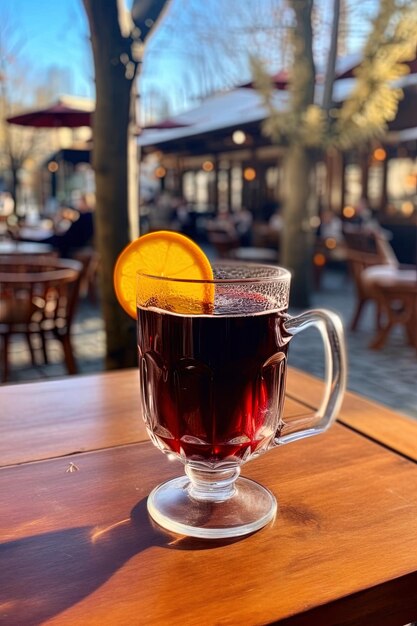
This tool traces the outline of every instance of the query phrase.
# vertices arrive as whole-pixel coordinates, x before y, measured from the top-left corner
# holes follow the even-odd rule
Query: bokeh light
[[[325,246],[330,250],[332,250],[336,248],[337,247],[337,243],[336,239],[332,238],[327,238],[325,241]]]
[[[377,161],[383,161],[385,160],[387,155],[386,151],[382,148],[376,148],[373,153],[373,158]]]
[[[323,267],[326,263],[326,257],[321,253],[316,253],[313,258],[313,262],[315,266],[319,267]]]
[[[350,206],[345,206],[342,212],[344,217],[348,219],[353,218],[356,212],[354,207]]]
[[[160,166],[155,169],[155,176],[158,178],[164,178],[166,175],[166,169],[162,166]]]
[[[210,172],[214,170],[214,163],[208,160],[206,161],[204,161],[202,165],[202,169],[206,172]]]
[[[49,172],[54,173],[58,171],[59,167],[58,163],[55,161],[50,161],[47,166],[49,171]]]
[[[246,181],[252,181],[256,179],[256,173],[255,169],[251,167],[248,167],[244,169],[243,176]]]
[[[410,201],[405,201],[401,206],[401,213],[405,216],[409,217],[410,216],[414,213],[414,206],[412,202]]]
[[[244,144],[246,140],[246,134],[241,130],[237,130],[233,132],[232,137],[233,142],[238,145]]]

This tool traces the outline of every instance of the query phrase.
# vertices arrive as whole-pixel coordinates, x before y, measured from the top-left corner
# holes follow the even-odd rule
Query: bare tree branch
[[[338,45],[340,13],[340,0],[333,0],[333,12],[331,33],[330,44],[325,75],[324,88],[322,107],[325,112],[328,115],[332,102],[333,88],[335,77],[335,73]]]

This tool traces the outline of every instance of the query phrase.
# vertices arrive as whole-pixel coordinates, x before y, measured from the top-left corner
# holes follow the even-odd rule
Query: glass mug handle
[[[308,311],[294,317],[288,316],[284,324],[285,328],[290,335],[296,335],[300,332],[312,326],[319,330],[324,344],[325,372],[325,390],[320,406],[314,415],[308,418],[304,417],[291,423],[297,430],[281,435],[282,426],[276,435],[274,443],[278,445],[288,443],[324,432],[333,423],[341,405],[346,385],[347,362],[342,322],[336,314],[326,310],[317,309]],[[308,421],[308,426],[304,427]]]

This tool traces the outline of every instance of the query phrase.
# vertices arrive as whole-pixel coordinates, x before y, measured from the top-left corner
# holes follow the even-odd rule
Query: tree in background
[[[50,65],[37,72],[28,53],[28,49],[33,32],[25,32],[10,3],[0,3],[0,174],[1,182],[13,196],[16,201],[15,210],[23,212],[22,205],[26,202],[26,193],[32,201],[41,203],[41,176],[35,174],[47,156],[59,148],[57,129],[52,130],[14,125],[7,122],[7,118],[20,113],[25,109],[34,108],[49,104],[60,95],[71,90],[73,85],[71,69]],[[65,25],[64,33],[59,42],[63,47],[70,42],[74,48],[74,40],[68,42],[65,38],[79,32],[73,28],[75,20],[79,20],[80,6],[77,12],[75,4],[69,15],[72,21]],[[84,80],[88,82],[88,63],[84,62],[83,69],[85,73]],[[80,56],[84,53],[83,41],[77,41]]]
[[[7,189],[11,194],[15,202],[15,210],[18,206],[16,202],[19,196],[19,184],[20,186],[19,173],[25,164],[33,157],[38,157],[44,138],[30,128],[18,128],[10,125],[6,122],[6,118],[12,115],[14,108],[12,103],[8,94],[8,83],[3,74],[0,79],[0,172],[2,172],[5,179]]]
[[[158,104],[162,101],[169,106],[168,116],[194,106],[213,93],[250,81],[250,70],[248,62],[248,49],[264,59],[272,73],[286,60],[290,49],[288,35],[290,13],[285,0],[204,0],[177,0],[172,3],[163,23],[146,47],[141,83],[143,87],[141,91],[142,108],[146,122],[153,122],[160,113]]]
[[[400,4],[394,0],[380,0],[379,11],[373,21],[372,27],[363,51],[363,60],[356,70],[356,81],[352,92],[338,108],[333,100],[338,33],[340,17],[340,0],[334,0],[330,40],[322,97],[318,100],[313,34],[313,0],[288,0],[293,12],[292,45],[292,60],[289,73],[289,102],[286,112],[276,110],[273,101],[273,87],[268,74],[260,61],[253,57],[252,66],[257,85],[269,113],[263,129],[274,142],[287,146],[285,154],[286,191],[284,205],[284,227],[282,241],[282,263],[293,272],[292,303],[296,306],[308,306],[310,297],[315,221],[311,219],[318,211],[315,183],[315,164],[319,153],[332,147],[347,149],[381,136],[387,130],[387,123],[395,118],[402,91],[392,83],[407,71],[406,61],[415,58],[417,46],[417,9],[414,2]]]
[[[45,144],[44,137],[30,128],[18,128],[7,123],[6,119],[15,113],[22,101],[27,100],[30,89],[27,84],[25,76],[25,66],[19,55],[22,48],[22,38],[10,22],[7,15],[2,14],[0,33],[0,173],[5,179],[7,189],[16,201],[18,196],[19,178],[19,172],[28,159],[40,153],[45,154]]]
[[[293,67],[289,90],[291,102],[287,114],[277,113],[273,108],[270,83],[263,66],[255,64],[255,72],[270,113],[266,131],[278,142],[287,144],[287,180],[292,193],[288,197],[285,211],[286,233],[284,248],[284,262],[294,271],[293,303],[308,304],[313,240],[312,217],[317,212],[314,190],[314,166],[318,152],[329,146],[347,147],[351,143],[373,135],[384,126],[381,116],[385,119],[395,113],[393,106],[400,94],[388,87],[388,82],[401,74],[403,66],[398,62],[410,52],[410,41],[415,35],[404,20],[396,20],[397,10],[393,0],[381,0],[381,9],[364,54],[363,74],[358,73],[357,87],[340,111],[336,111],[331,98],[337,45],[339,0],[335,0],[334,18],[329,27],[331,42],[323,99],[319,105],[316,100],[316,71],[313,54],[313,0],[289,0],[290,13],[288,25],[292,35],[291,55],[285,45],[282,54],[291,59]],[[135,0],[130,14],[119,0],[83,0],[90,27],[96,82],[96,108],[93,131],[93,163],[96,175],[96,219],[97,247],[102,257],[101,290],[107,341],[107,364],[109,368],[133,365],[136,361],[133,323],[124,314],[115,298],[112,282],[114,264],[121,249],[127,244],[135,230],[132,216],[129,224],[128,197],[128,155],[134,124],[132,101],[134,82],[143,57],[144,43],[167,2],[163,0]],[[171,21],[179,40],[186,39],[186,58],[183,80],[192,88],[188,68],[194,67],[193,74],[202,77],[193,94],[204,95],[218,86],[213,77],[223,76],[223,86],[236,78],[238,63],[233,61],[241,58],[234,47],[229,57],[224,51],[240,38],[246,53],[256,31],[260,47],[267,46],[273,36],[264,16],[261,24],[253,11],[253,6],[265,7],[265,2],[235,3],[236,12],[225,11],[225,4],[219,5],[216,0],[217,11],[212,14],[203,8],[206,37],[201,37],[202,31],[181,2],[174,3],[172,11],[182,15],[181,22]],[[231,16],[240,15],[242,6],[255,21],[252,30],[248,29],[248,20],[231,24]],[[380,112],[381,103],[388,96],[388,117],[383,106]],[[212,48],[221,38],[224,44],[219,48]],[[198,32],[198,41],[191,38]],[[385,51],[381,62],[380,49]],[[219,68],[220,61],[227,63]],[[281,0],[276,5],[285,6]]]
[[[93,123],[93,165],[96,183],[96,212],[95,216],[96,246],[101,258],[100,278],[102,307],[106,333],[106,365],[108,369],[134,365],[136,361],[135,326],[122,310],[115,297],[112,279],[114,266],[118,255],[137,232],[138,203],[131,203],[131,211],[129,216],[129,188],[128,184],[129,158],[136,162],[137,154],[133,152],[132,145],[136,146],[134,134],[136,123],[134,114],[135,104],[134,83],[142,60],[144,44],[166,4],[166,0],[136,0],[130,13],[121,0],[83,0],[90,28],[95,73],[96,105]],[[133,173],[131,184],[137,186],[137,180]]]
[[[271,75],[288,66],[292,58],[291,34],[294,22],[292,9],[287,0],[204,0],[174,0],[162,24],[146,47],[141,78],[141,101],[145,119],[150,122],[161,116],[160,105],[161,101],[170,107],[167,117],[193,106],[215,92],[235,87],[250,81],[251,75],[248,53],[263,60],[266,68]],[[339,54],[349,54],[363,42],[369,29],[369,20],[375,10],[376,0],[341,0],[340,34],[338,40]],[[312,12],[316,61],[321,65],[327,51],[327,43],[332,25],[329,0],[315,0]]]

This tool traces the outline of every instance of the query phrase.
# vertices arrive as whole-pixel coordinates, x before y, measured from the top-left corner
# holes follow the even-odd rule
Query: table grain
[[[417,462],[417,421],[399,412],[351,392],[346,392],[342,406],[338,416],[338,421],[389,448]],[[289,371],[287,382],[287,396],[313,409],[319,406],[324,384],[315,377],[295,369]],[[417,404],[417,381],[416,383],[416,406]]]
[[[169,462],[149,441],[71,456],[78,471],[68,472],[68,457],[0,469],[0,534],[2,538],[0,578],[0,622],[12,626],[26,626],[43,623],[64,625],[127,624],[214,626],[267,624],[376,625],[404,624],[417,615],[417,466],[338,424],[324,435],[279,448],[246,465],[243,473],[267,486],[278,497],[279,511],[275,521],[257,533],[236,541],[206,541],[170,535],[151,523],[146,511],[146,496],[157,483],[183,473],[179,463]]]
[[[0,623],[8,626],[141,624],[153,626],[217,626],[278,624],[282,626],[399,626],[417,618],[417,470],[414,441],[417,437],[417,425],[400,415],[348,392],[337,423],[323,435],[279,447],[244,465],[242,473],[268,487],[278,497],[279,507],[275,520],[258,532],[241,539],[212,541],[188,538],[166,532],[151,521],[146,510],[146,497],[154,486],[183,472],[181,464],[170,461],[149,442],[140,416],[137,370],[126,370],[38,383],[0,387],[0,580]],[[285,413],[288,418],[307,415],[319,404],[322,383],[311,377],[290,369]]]
[[[133,369],[72,377],[51,381],[0,386],[0,466],[15,464],[74,454],[80,452],[139,442],[148,439],[140,408],[139,393],[139,370]],[[311,413],[305,404],[288,398],[285,404],[284,412],[287,419],[296,416]]]

